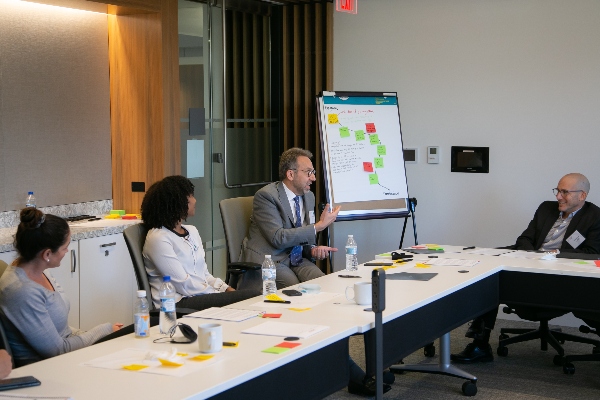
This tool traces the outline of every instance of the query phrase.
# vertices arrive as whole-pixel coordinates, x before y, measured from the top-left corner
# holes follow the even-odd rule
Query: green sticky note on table
[[[378,175],[376,174],[369,174],[369,183],[372,184],[379,184],[378,177]]]
[[[355,137],[356,141],[361,141],[365,140],[365,134],[363,130],[359,130],[355,131]]]
[[[262,352],[276,354],[280,354],[290,350],[289,348],[281,347],[271,347],[264,350],[262,350]]]
[[[374,158],[374,164],[376,168],[382,168],[384,167],[384,163],[383,158]]]
[[[370,140],[370,144],[374,145],[378,145],[380,143],[379,141],[378,134],[372,134],[369,136]]]
[[[579,264],[588,264],[588,262],[586,261],[577,261],[574,263]]]
[[[341,127],[340,129],[339,127],[340,137],[344,138],[345,137],[350,137],[350,132],[348,127]]]
[[[386,155],[386,146],[384,145],[378,145],[377,148],[377,153],[379,156],[384,155]]]

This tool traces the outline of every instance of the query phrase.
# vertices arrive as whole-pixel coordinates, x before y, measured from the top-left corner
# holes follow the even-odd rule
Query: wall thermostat
[[[439,146],[428,146],[427,149],[427,162],[430,164],[438,164],[439,162]]]

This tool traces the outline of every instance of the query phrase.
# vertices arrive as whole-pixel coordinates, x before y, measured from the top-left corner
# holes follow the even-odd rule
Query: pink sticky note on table
[[[368,172],[372,172],[374,171],[373,167],[373,163],[371,162],[363,162],[363,165],[364,171]]]
[[[600,260],[594,260],[595,265],[598,267],[600,267]]]
[[[280,318],[282,314],[276,314],[272,313],[270,314],[264,314],[263,313],[262,318]]]

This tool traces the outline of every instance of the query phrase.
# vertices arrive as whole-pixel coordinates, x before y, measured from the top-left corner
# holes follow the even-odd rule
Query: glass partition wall
[[[276,122],[271,116],[271,90],[270,7],[261,2],[247,1],[191,1],[179,0],[179,38],[181,145],[182,174],[191,179],[196,188],[196,215],[186,222],[197,227],[202,238],[209,270],[215,276],[225,278],[227,256],[225,238],[218,204],[222,199],[251,195],[273,179],[273,152],[272,137]]]

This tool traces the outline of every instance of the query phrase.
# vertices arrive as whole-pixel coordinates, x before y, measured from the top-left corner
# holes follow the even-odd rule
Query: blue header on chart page
[[[387,97],[359,97],[361,96],[353,97],[323,96],[323,104],[346,104],[365,105],[397,105],[398,103],[397,97],[393,96]]]

